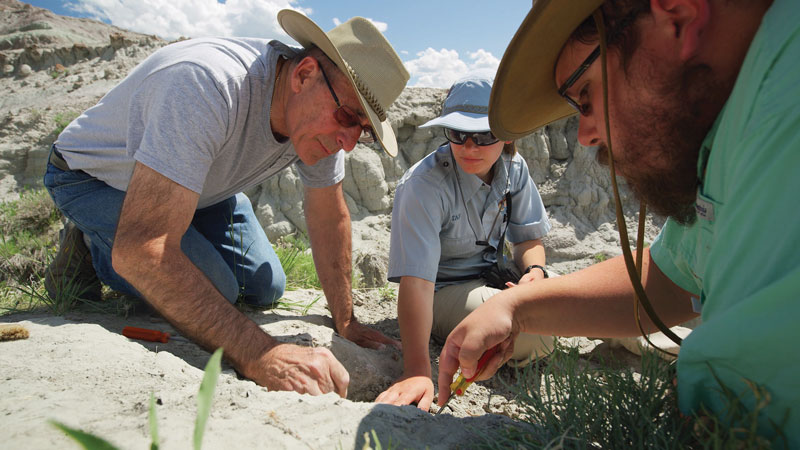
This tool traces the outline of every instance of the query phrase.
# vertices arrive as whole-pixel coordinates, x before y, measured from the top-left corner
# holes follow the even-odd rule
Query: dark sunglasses
[[[586,114],[586,107],[567,95],[566,92],[583,74],[593,63],[600,54],[600,47],[598,46],[583,62],[562,85],[558,90],[558,94],[567,101],[568,104],[578,111],[579,114],[584,115]]]
[[[359,143],[370,144],[376,141],[373,129],[369,126],[363,126],[357,114],[352,109],[345,105],[341,105],[335,92],[321,64],[318,65],[328,88],[337,106],[337,108],[334,113],[334,117],[338,124],[345,128],[351,128],[357,126],[361,128],[361,135],[358,140]]]
[[[448,128],[444,128],[444,135],[449,142],[459,145],[465,144],[466,140],[471,138],[474,144],[478,146],[487,146],[499,142],[499,139],[494,136],[491,131],[481,132],[466,132]]]

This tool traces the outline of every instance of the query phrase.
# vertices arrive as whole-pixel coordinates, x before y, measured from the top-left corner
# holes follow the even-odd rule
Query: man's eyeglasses
[[[481,132],[467,132],[446,128],[444,130],[444,135],[449,142],[459,145],[464,145],[467,139],[471,138],[474,144],[478,146],[487,146],[498,142],[500,140],[493,135],[491,131]]]
[[[568,104],[578,111],[582,115],[587,115],[587,107],[581,104],[567,95],[566,92],[583,74],[593,63],[600,54],[600,47],[598,46],[583,62],[562,85],[558,90],[558,94],[566,100]]]
[[[359,143],[370,144],[376,141],[373,129],[369,126],[363,126],[357,114],[352,109],[345,105],[341,105],[335,92],[321,64],[318,65],[328,88],[337,106],[337,108],[334,113],[334,117],[338,124],[345,128],[351,128],[357,126],[361,128],[361,135],[358,140]]]

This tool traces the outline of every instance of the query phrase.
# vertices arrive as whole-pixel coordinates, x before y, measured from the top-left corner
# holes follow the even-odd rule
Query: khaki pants
[[[483,280],[477,279],[454,285],[446,286],[435,293],[433,308],[434,312],[432,334],[444,340],[452,330],[470,313],[492,296],[501,291],[484,285]],[[521,366],[527,364],[533,359],[547,355],[552,352],[555,338],[551,336],[546,336],[520,333],[514,344],[514,352],[508,364],[514,366]]]

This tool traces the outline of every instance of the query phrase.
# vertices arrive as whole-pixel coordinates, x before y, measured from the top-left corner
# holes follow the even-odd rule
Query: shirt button
[[[443,166],[445,167],[449,167],[449,162],[445,161],[444,163],[443,161]]]

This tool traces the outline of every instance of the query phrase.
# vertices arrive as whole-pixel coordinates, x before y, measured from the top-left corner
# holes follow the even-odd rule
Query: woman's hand
[[[415,403],[420,410],[429,411],[432,402],[434,391],[433,380],[427,376],[412,376],[402,378],[396,382],[388,389],[379,395],[374,402],[379,403],[385,403],[400,406]]]
[[[517,283],[510,282],[506,282],[506,287],[512,287],[523,284],[539,280],[545,279],[544,273],[541,269],[533,268],[529,273],[523,274],[521,278],[519,279]]]

